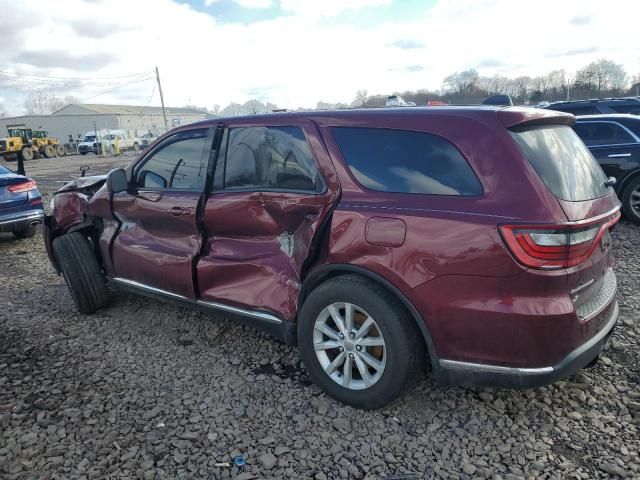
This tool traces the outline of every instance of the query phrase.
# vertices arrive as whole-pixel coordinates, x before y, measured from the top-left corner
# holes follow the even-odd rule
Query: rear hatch
[[[568,221],[557,225],[545,226],[536,225],[529,229],[525,228],[513,236],[539,263],[538,268],[565,268],[568,274],[568,290],[579,317],[585,321],[594,317],[610,304],[616,288],[612,265],[611,241],[610,230],[620,218],[620,204],[614,191],[607,183],[607,179],[602,169],[585,145],[568,125],[549,124],[535,125],[526,124],[509,128],[510,134],[541,180],[556,198]]]
[[[4,168],[0,172],[0,210],[12,208],[28,203],[29,197],[28,190],[23,190],[19,185],[26,184],[29,180],[22,176],[18,175],[6,170],[7,173],[3,173]]]

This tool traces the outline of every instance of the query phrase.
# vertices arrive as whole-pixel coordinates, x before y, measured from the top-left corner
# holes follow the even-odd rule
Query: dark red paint
[[[439,107],[423,109],[399,109],[285,114],[212,121],[179,128],[169,133],[202,127],[236,127],[258,125],[303,127],[327,187],[322,194],[213,191],[206,199],[204,192],[121,193],[114,195],[110,209],[105,186],[90,198],[80,192],[67,192],[56,196],[55,217],[59,234],[88,217],[101,218],[100,247],[104,268],[110,277],[123,277],[193,299],[201,299],[254,310],[267,311],[283,319],[294,321],[299,307],[299,295],[306,278],[323,266],[348,264],[379,275],[399,290],[420,314],[433,341],[433,352],[438,358],[497,365],[535,367],[551,365],[591,337],[605,324],[615,301],[589,322],[579,320],[568,292],[611,267],[612,251],[596,248],[589,260],[569,269],[546,271],[525,268],[513,258],[498,230],[501,224],[537,223],[560,224],[610,215],[619,207],[615,194],[585,203],[557,200],[520,152],[506,128],[524,124],[571,124],[574,117],[549,110]],[[355,181],[331,135],[331,126],[361,126],[425,131],[446,138],[460,150],[480,179],[485,193],[478,197],[435,196],[367,191]],[[137,159],[127,169],[130,173]]]

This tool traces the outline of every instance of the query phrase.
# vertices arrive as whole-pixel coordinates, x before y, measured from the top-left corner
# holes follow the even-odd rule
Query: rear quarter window
[[[602,169],[583,142],[569,126],[536,126],[511,129],[510,133],[524,155],[545,184],[557,198],[570,201],[583,201],[603,197],[610,193],[611,189],[605,185],[606,177]]]
[[[393,129],[353,127],[333,127],[332,133],[343,156],[356,180],[365,187],[371,190],[387,192],[439,195],[470,196],[482,195],[483,191],[481,184],[465,159],[453,144],[442,138],[428,133]]]

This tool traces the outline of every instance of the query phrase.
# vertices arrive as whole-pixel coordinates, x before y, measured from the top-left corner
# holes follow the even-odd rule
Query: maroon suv
[[[528,387],[546,384],[573,373],[595,360],[613,330],[618,314],[609,231],[619,219],[619,203],[604,174],[571,127],[575,117],[560,112],[524,109],[434,107],[283,114],[211,120],[175,129],[160,138],[125,169],[113,170],[108,176],[80,178],[57,191],[44,235],[53,266],[64,276],[79,312],[90,313],[108,304],[107,285],[238,318],[298,347],[313,380],[336,399],[361,407],[374,408],[388,403],[405,389],[428,358],[437,383]]]

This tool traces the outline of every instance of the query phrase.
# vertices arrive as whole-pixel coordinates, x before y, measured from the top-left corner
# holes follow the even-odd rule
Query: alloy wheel
[[[380,329],[374,319],[363,309],[351,303],[341,302],[331,304],[321,311],[314,324],[313,339],[315,353],[320,364],[326,374],[335,382],[345,388],[353,390],[361,390],[373,386],[383,375],[386,364],[386,345]]]

